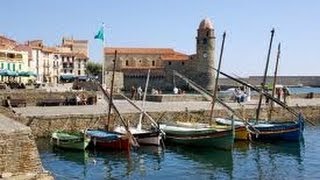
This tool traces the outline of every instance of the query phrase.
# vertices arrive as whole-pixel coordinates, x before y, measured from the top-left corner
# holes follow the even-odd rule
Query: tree
[[[102,70],[102,65],[100,63],[96,63],[91,61],[92,62],[88,62],[86,65],[86,73],[87,75],[91,75],[98,76],[96,75],[101,74]]]

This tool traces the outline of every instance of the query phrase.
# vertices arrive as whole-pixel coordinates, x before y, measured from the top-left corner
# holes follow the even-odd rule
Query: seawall
[[[14,120],[7,117],[0,113],[0,178],[14,179],[18,178],[27,179],[51,179],[51,176],[43,171],[42,165],[36,145],[34,139],[35,139],[30,127],[28,127]]]

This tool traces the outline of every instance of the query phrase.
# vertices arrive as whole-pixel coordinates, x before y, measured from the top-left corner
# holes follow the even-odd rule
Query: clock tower
[[[211,21],[209,18],[205,18],[207,19],[202,20],[199,26],[197,35],[196,40],[196,46],[197,52],[196,57],[197,61],[196,65],[197,73],[196,82],[203,87],[208,90],[212,91],[214,88],[215,73],[213,69],[209,67],[215,67],[215,40],[214,29]]]

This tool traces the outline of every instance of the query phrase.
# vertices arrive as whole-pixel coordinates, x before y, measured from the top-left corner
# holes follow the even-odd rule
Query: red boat
[[[91,139],[91,143],[93,147],[106,150],[120,150],[129,151],[130,149],[130,142],[128,137],[124,135],[119,134],[119,133],[103,130],[95,130],[89,129],[88,131],[87,129],[87,134]]]

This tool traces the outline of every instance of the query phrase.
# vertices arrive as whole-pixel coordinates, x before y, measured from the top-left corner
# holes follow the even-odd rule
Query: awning
[[[60,75],[60,79],[65,80],[71,80],[75,79],[76,76],[71,74],[63,74],[65,75]]]
[[[0,69],[0,75],[5,76],[11,76],[15,77],[19,75],[18,74],[17,72],[6,69]]]
[[[87,80],[89,78],[86,76],[78,76],[76,77],[80,80]]]
[[[37,77],[37,74],[33,73],[35,72],[27,71],[22,71],[18,73],[18,75],[24,77],[28,77],[32,76]]]

